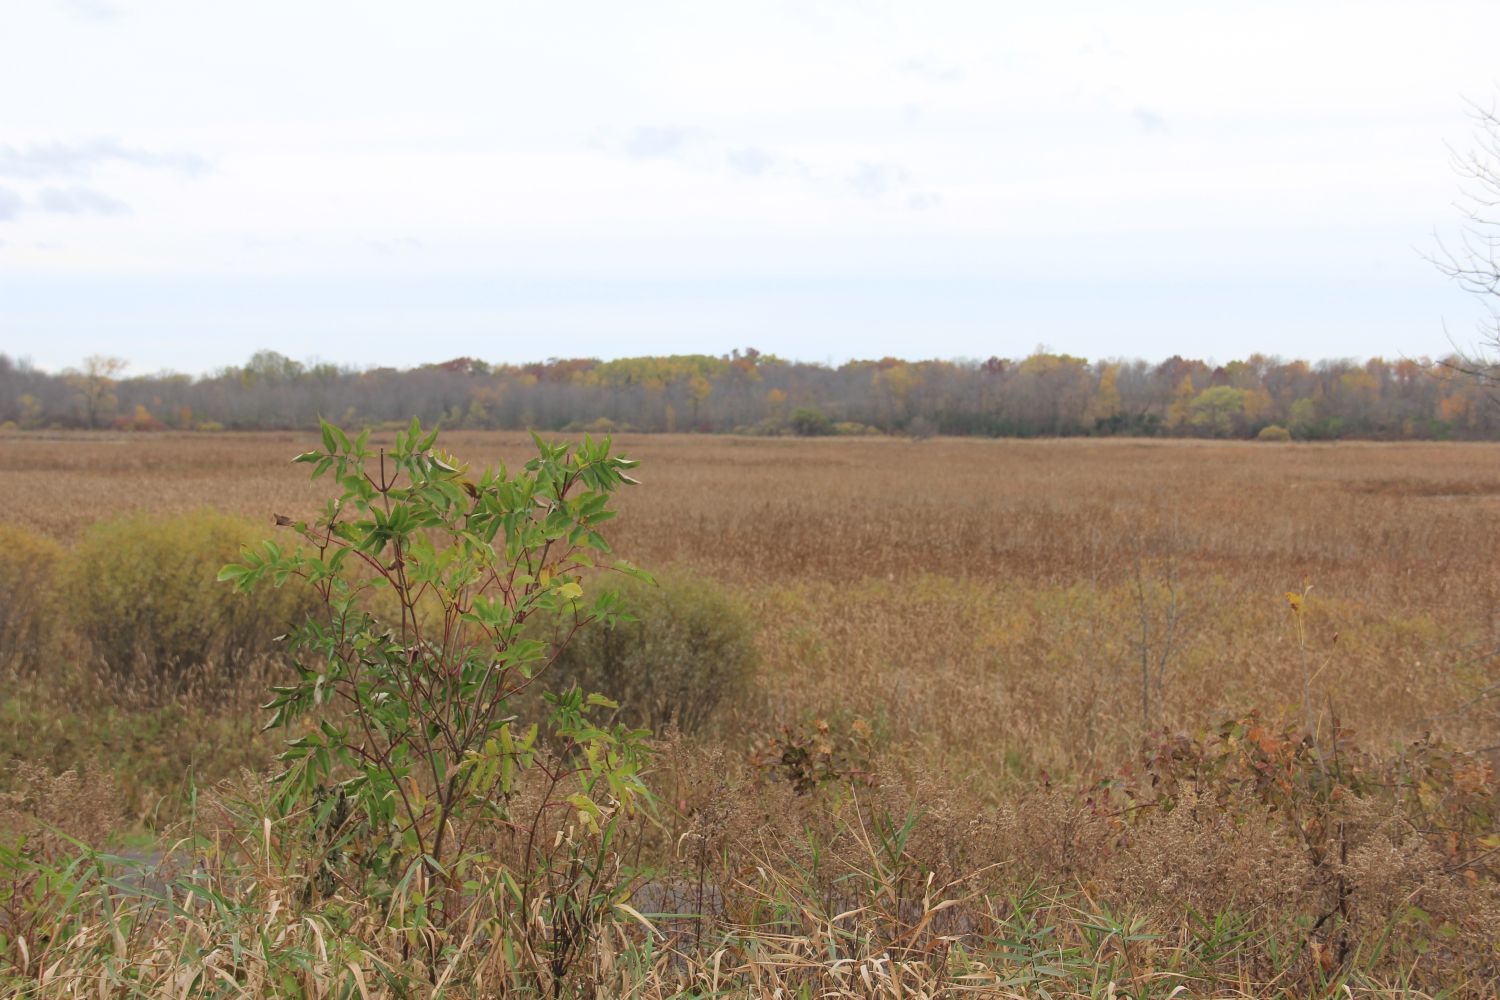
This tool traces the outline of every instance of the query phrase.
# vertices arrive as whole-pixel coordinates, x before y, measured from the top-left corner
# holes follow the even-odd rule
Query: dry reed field
[[[930,747],[953,767],[989,778],[1021,765],[1070,772],[1133,743],[1145,728],[1192,730],[1251,707],[1282,714],[1301,698],[1305,664],[1315,710],[1377,741],[1409,739],[1430,729],[1468,743],[1497,731],[1487,704],[1468,705],[1495,677],[1486,653],[1500,642],[1500,536],[1489,529],[1500,509],[1500,449],[1490,445],[1344,443],[1332,445],[1126,441],[820,440],[626,436],[619,450],[641,461],[642,488],[623,495],[613,545],[643,567],[682,565],[739,589],[755,607],[763,661],[753,719],[846,712],[877,720],[894,736]],[[270,526],[272,514],[311,515],[317,495],[287,457],[314,443],[310,434],[0,438],[0,470],[9,500],[5,520],[68,544],[98,519],[136,509],[173,514],[215,503]],[[524,434],[454,433],[444,446],[475,462],[522,461],[531,447]],[[1285,594],[1308,588],[1301,643]],[[1143,713],[1142,658],[1151,683]]]
[[[563,995],[1026,996],[1492,995],[1499,980],[1495,753],[1500,750],[1500,534],[1500,447],[1476,444],[1289,444],[1106,440],[790,439],[625,435],[616,450],[642,462],[609,536],[615,552],[648,569],[716,583],[748,612],[758,667],[694,734],[667,733],[653,778],[666,812],[631,835],[635,856],[661,858],[669,871],[636,889],[638,909],[692,909],[698,922],[664,919],[660,951],[644,953],[634,917],[595,939]],[[316,434],[0,436],[1,526],[75,549],[110,517],[220,509],[273,529],[273,515],[310,518],[325,496],[289,458],[318,444]],[[31,788],[46,786],[44,768],[115,759],[91,772],[123,800],[116,830],[164,829],[172,783],[131,773],[164,766],[143,743],[179,740],[205,780],[232,776],[242,804],[275,746],[252,728],[263,672],[209,695],[190,688],[152,708],[100,695],[100,670],[36,688],[6,701],[4,744]],[[524,434],[454,432],[441,445],[472,463],[523,462],[533,451]],[[272,879],[270,826],[241,847],[263,861],[269,895],[295,912],[298,889],[285,870]],[[268,958],[237,973],[244,995],[275,991]],[[299,989],[341,996],[327,958]],[[274,921],[261,928],[316,951],[306,931]],[[476,968],[503,980],[524,962],[485,958]],[[11,802],[57,818],[11,780]],[[396,967],[395,953],[372,946],[359,961]],[[85,781],[71,773],[60,801],[75,802]],[[226,931],[197,916],[205,943]],[[97,709],[55,703],[100,697]]]

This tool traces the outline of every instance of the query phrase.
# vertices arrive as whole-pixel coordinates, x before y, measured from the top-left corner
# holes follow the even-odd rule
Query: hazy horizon
[[[40,365],[31,356],[0,351],[0,356],[47,375],[60,375],[81,369],[92,355],[124,361],[118,378],[153,378],[163,376],[188,376],[194,379],[211,379],[223,373],[246,368],[260,351],[270,352],[307,368],[327,364],[345,372],[412,371],[465,359],[514,368],[565,361],[593,361],[601,363],[634,359],[663,359],[671,357],[706,357],[727,359],[751,349],[791,365],[819,366],[834,370],[849,364],[868,364],[892,358],[908,365],[928,364],[979,365],[995,356],[1014,363],[1042,355],[1071,356],[1094,366],[1144,363],[1153,369],[1173,359],[1200,362],[1212,369],[1258,357],[1276,365],[1296,363],[1364,366],[1373,360],[1394,364],[1405,360],[1440,365],[1458,356],[1452,351],[1428,354],[1314,356],[1253,351],[1243,355],[1226,356],[1180,352],[1161,356],[1146,356],[1123,353],[1085,356],[1046,344],[1037,344],[1026,350],[997,355],[926,356],[917,354],[857,355],[817,358],[793,357],[762,350],[755,344],[744,344],[723,352],[685,351],[668,354],[636,354],[541,356],[504,360],[473,354],[448,355],[399,364],[375,359],[340,359],[315,354],[289,355],[271,348],[253,349],[244,356],[209,369],[192,371],[169,367],[147,368],[120,354],[101,351],[58,366]]]

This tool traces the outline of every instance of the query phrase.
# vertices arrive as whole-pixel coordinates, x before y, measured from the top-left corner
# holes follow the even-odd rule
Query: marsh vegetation
[[[642,798],[625,810],[614,790],[554,811],[563,769],[521,769],[469,843],[472,868],[458,882],[365,823],[335,766],[293,802],[266,781],[286,740],[319,731],[317,712],[266,733],[265,687],[298,684],[282,635],[310,606],[289,585],[236,598],[213,578],[246,541],[289,538],[273,517],[313,524],[331,489],[287,460],[326,447],[315,434],[26,436],[0,438],[0,472],[9,492],[0,565],[4,668],[0,961],[8,987],[41,997],[105,988],[122,995],[396,995],[440,989],[447,995],[1135,995],[1491,994],[1500,978],[1496,750],[1499,471],[1491,445],[622,437],[613,449],[642,462],[603,534],[612,553],[656,572],[661,588],[633,595],[636,624],[585,623],[552,674],[621,702],[545,736],[548,705],[517,697],[512,737],[541,724],[534,760],[566,762],[619,724],[655,730],[638,752]],[[514,470],[537,452],[525,435],[453,432],[440,445],[476,468],[502,460]],[[119,878],[119,851],[161,857],[160,892]],[[442,612],[426,601],[373,597],[371,613],[397,623]],[[608,577],[569,568],[591,600]],[[443,782],[403,778],[419,803]]]

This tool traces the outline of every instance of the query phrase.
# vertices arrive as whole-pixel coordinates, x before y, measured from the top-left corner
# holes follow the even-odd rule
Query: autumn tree
[[[1105,364],[1098,375],[1098,383],[1089,406],[1088,415],[1096,428],[1111,427],[1117,423],[1121,410],[1121,396],[1118,388],[1119,364]]]
[[[1167,426],[1174,430],[1181,430],[1190,424],[1192,416],[1192,404],[1195,397],[1195,390],[1190,376],[1184,375],[1175,387],[1167,415]]]
[[[1193,426],[1204,430],[1214,436],[1225,437],[1237,432],[1244,413],[1248,391],[1227,385],[1218,385],[1206,389],[1188,404],[1189,421]]]
[[[114,411],[118,401],[115,395],[116,378],[128,364],[123,358],[101,355],[92,355],[85,359],[81,369],[68,371],[64,377],[83,411],[86,424],[91,429],[97,426],[99,419]]]
[[[766,393],[765,400],[767,411],[772,420],[779,420],[784,417],[787,398],[787,393],[782,388],[772,388]]]
[[[694,374],[688,380],[688,393],[691,404],[693,429],[698,429],[701,405],[713,393],[713,386],[709,379],[700,374]]]

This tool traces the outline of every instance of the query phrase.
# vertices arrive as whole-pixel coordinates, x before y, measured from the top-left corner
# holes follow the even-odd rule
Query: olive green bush
[[[289,624],[305,616],[310,595],[268,590],[246,600],[215,584],[219,567],[237,556],[245,544],[263,534],[250,522],[214,511],[201,511],[169,518],[129,515],[94,525],[65,560],[60,573],[61,599],[69,610],[70,625],[98,662],[114,677],[141,680],[152,695],[171,696],[193,679],[232,679],[246,667],[276,651],[276,637],[286,632]]]
[[[11,525],[0,525],[0,674],[32,673],[41,668],[50,650],[55,628],[52,594],[56,567],[62,555],[62,548],[50,540]]]
[[[727,591],[711,582],[676,571],[656,574],[656,586],[626,578],[616,589],[630,617],[577,635],[563,651],[557,663],[558,682],[604,692],[621,703],[621,714],[629,724],[655,729],[673,720],[685,732],[700,730],[719,705],[743,692],[756,666],[753,619],[747,609]]]
[[[804,407],[793,411],[789,419],[789,424],[794,434],[801,436],[824,436],[834,433],[835,426],[833,421],[819,409],[811,407]]]
[[[456,968],[439,969],[482,933],[493,951],[522,956],[530,986],[522,995],[566,996],[570,971],[626,904],[632,879],[615,845],[628,820],[652,800],[641,775],[652,754],[645,732],[598,719],[618,706],[606,697],[574,688],[545,691],[546,719],[538,725],[520,726],[513,708],[540,684],[571,637],[616,620],[620,599],[592,572],[611,549],[604,536],[613,493],[637,482],[626,473],[637,463],[612,453],[610,438],[552,445],[533,435],[537,455],[518,468],[474,468],[435,447],[438,434],[414,419],[389,448],[370,444],[368,429],[352,438],[334,424],[321,424],[322,447],[296,457],[336,490],[316,521],[280,519],[303,543],[291,552],[268,540],[219,572],[218,578],[250,593],[290,583],[317,595],[319,611],[294,628],[295,678],[272,688],[269,728],[288,732],[272,801],[247,803],[238,822],[252,830],[296,829],[289,865],[304,859],[308,841],[323,844],[323,857],[303,893],[304,902],[343,910],[348,893],[381,906],[383,929],[425,953],[434,988],[454,977]],[[531,617],[566,624],[549,642],[529,636]],[[396,594],[394,618],[386,618],[369,598],[382,591]],[[608,562],[622,579],[652,579],[622,560]]]

